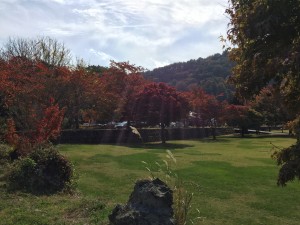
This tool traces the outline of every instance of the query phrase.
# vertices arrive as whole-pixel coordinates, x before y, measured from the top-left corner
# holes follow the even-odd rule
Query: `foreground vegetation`
[[[201,217],[195,224],[297,224],[300,219],[298,199],[300,198],[300,184],[296,182],[289,183],[286,188],[276,187],[276,180],[278,169],[270,157],[273,145],[280,147],[286,147],[294,143],[295,139],[274,137],[248,138],[223,137],[215,141],[209,140],[173,141],[164,146],[157,144],[148,144],[141,146],[91,145],[64,145],[58,146],[61,152],[72,160],[79,175],[78,184],[78,191],[75,195],[60,194],[49,196],[37,196],[21,193],[7,193],[2,182],[0,190],[0,224],[107,224],[107,216],[116,204],[126,202],[132,190],[135,180],[148,177],[150,175],[142,161],[147,162],[151,170],[156,175],[157,166],[154,162],[162,163],[166,156],[165,150],[170,149],[177,159],[176,172],[183,180],[187,189],[194,193],[191,217]],[[163,178],[164,174],[159,174]]]

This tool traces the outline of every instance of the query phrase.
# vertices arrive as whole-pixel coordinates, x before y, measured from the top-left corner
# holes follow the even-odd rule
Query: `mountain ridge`
[[[181,91],[186,91],[190,90],[194,87],[199,86],[204,89],[207,93],[212,94],[218,96],[224,96],[220,99],[228,100],[232,98],[234,90],[234,88],[226,82],[231,73],[234,63],[230,61],[228,57],[228,53],[226,51],[221,54],[217,53],[206,58],[191,59],[191,60],[185,62],[181,62],[173,63],[169,65],[153,69],[153,70],[144,72],[144,77],[155,82],[163,82],[175,87],[177,89]]]

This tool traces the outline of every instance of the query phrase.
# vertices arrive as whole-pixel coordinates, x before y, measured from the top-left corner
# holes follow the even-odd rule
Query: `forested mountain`
[[[223,52],[223,54],[217,54],[210,56],[206,58],[199,58],[196,60],[190,60],[187,62],[182,62],[171,64],[167,66],[154,69],[154,70],[145,72],[145,78],[157,82],[164,82],[182,91],[189,90],[194,86],[199,86],[203,88],[207,93],[217,95],[223,95],[223,97],[218,97],[221,99],[231,99],[233,91],[233,87],[226,83],[226,80],[230,74],[233,63],[229,61],[227,52]]]

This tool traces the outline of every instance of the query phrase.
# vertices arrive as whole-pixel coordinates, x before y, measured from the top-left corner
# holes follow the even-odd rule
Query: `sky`
[[[119,62],[126,61],[149,70],[177,62],[183,62],[193,59],[203,58],[223,51],[219,36],[226,36],[227,25],[229,20],[225,13],[228,0],[0,0],[0,47],[7,42],[9,37],[16,38],[35,38],[39,36],[49,36],[64,44],[72,53],[74,59],[83,59],[87,65],[95,65],[108,66],[111,60]]]

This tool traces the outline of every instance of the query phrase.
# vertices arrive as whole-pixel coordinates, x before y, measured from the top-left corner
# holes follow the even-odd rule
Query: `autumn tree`
[[[78,129],[81,121],[82,115],[84,111],[89,109],[94,110],[96,106],[96,104],[93,105],[94,101],[93,102],[94,98],[97,94],[95,88],[97,88],[93,85],[96,80],[93,76],[84,70],[84,68],[79,67],[69,71],[64,78],[64,84],[62,92],[60,92],[64,94],[64,98],[60,100],[60,104],[66,106],[66,127]]]
[[[230,0],[228,9],[226,11],[230,17],[230,21],[227,39],[232,43],[233,47],[228,55],[237,63],[233,70],[233,75],[230,80],[235,84],[238,94],[243,98],[250,98],[255,94],[259,93],[262,88],[271,83],[279,88],[289,112],[291,112],[295,119],[293,124],[296,131],[300,129],[299,117],[300,105],[298,104],[300,99],[300,32],[300,2],[289,0],[276,1],[258,0],[249,1],[239,0]],[[296,178],[300,178],[300,170],[298,169],[300,164],[300,148],[299,131],[298,133],[297,144],[292,147],[276,153],[275,157],[281,168],[279,172],[278,184],[283,185],[287,182]]]
[[[240,105],[235,105],[231,104],[226,106],[226,113],[225,118],[226,116],[226,121],[229,126],[236,127],[240,128],[242,137],[246,133],[247,125],[247,121],[246,123],[247,118],[246,113],[247,115],[248,107]]]
[[[161,128],[161,137],[162,143],[166,143],[165,131],[165,127],[169,125],[173,121],[177,121],[186,116],[189,110],[188,103],[181,93],[177,92],[175,88],[169,86],[163,83],[150,83],[145,85],[142,91],[137,94],[133,107],[133,117],[135,121],[140,121],[147,122],[148,125],[159,125]]]
[[[6,44],[4,44],[0,51],[0,77],[0,96],[2,107],[6,113],[6,117],[14,118],[15,123],[17,130],[31,130],[35,125],[36,121],[42,114],[44,109],[47,105],[50,98],[54,98],[58,102],[59,98],[64,98],[64,93],[61,92],[64,90],[64,79],[69,71],[69,67],[65,67],[69,64],[71,58],[70,51],[54,39],[47,37],[42,37],[34,39],[10,38]],[[65,107],[60,104],[61,108]]]
[[[32,146],[38,143],[47,142],[55,138],[59,132],[63,116],[63,110],[55,103],[53,98],[45,94],[44,92],[47,81],[45,74],[48,74],[44,67],[44,63],[32,61],[21,57],[14,57],[7,61],[1,61],[0,76],[0,90],[2,114],[1,127],[7,127],[5,137],[7,142],[13,146],[20,156],[26,154],[32,149]]]
[[[1,50],[0,59],[0,101],[1,115],[0,125],[6,129],[1,135],[8,144],[13,148],[9,154],[10,158],[17,161],[11,165],[7,178],[7,187],[13,187],[17,190],[24,190],[28,191],[32,188],[45,193],[54,186],[61,186],[54,191],[59,191],[71,183],[72,173],[72,169],[71,164],[52,147],[49,143],[56,139],[60,133],[65,111],[65,107],[60,107],[57,100],[52,97],[58,97],[63,93],[57,90],[63,90],[63,81],[70,73],[70,69],[65,66],[62,66],[63,62],[56,52],[57,46],[53,49],[51,49],[52,44],[43,46],[47,49],[40,49],[38,53],[29,48],[37,46],[30,45],[26,46],[24,42],[18,42],[19,45],[7,45],[13,48]],[[29,164],[23,164],[29,161],[34,163]],[[36,55],[41,52],[40,56]]]
[[[142,73],[145,70],[141,67],[136,66],[126,62],[117,62],[111,61],[110,67],[102,73],[101,79],[100,79],[103,84],[103,89],[106,94],[110,96],[109,98],[112,103],[111,116],[112,116],[111,120],[126,120],[130,122],[133,118],[133,111],[134,105],[135,95],[142,90],[147,81],[143,78]]]
[[[228,104],[225,108],[225,112],[224,119],[228,125],[234,127],[238,127],[240,130],[241,136],[244,137],[244,136],[250,128],[254,129],[258,131],[260,126],[262,125],[263,119],[262,115],[258,112],[249,106],[239,105]]]
[[[212,131],[213,139],[216,139],[216,136],[215,129],[218,123],[220,124],[223,122],[224,114],[224,110],[225,102],[221,102],[217,100],[217,98],[213,95],[207,94],[203,89],[199,88],[194,88],[193,90],[188,93],[186,93],[187,98],[189,102],[191,110],[194,114],[195,118],[196,118],[201,121],[202,125],[211,127]]]
[[[6,62],[1,68],[1,79],[0,92],[3,97],[4,104],[6,109],[8,113],[8,116],[14,118],[17,128],[23,130],[30,130],[35,122],[34,122],[38,116],[38,114],[42,112],[41,105],[43,105],[43,101],[48,101],[40,98],[41,91],[44,86],[44,77],[39,75],[40,71],[38,62],[37,64],[25,58],[15,57]]]
[[[17,131],[14,120],[14,118],[9,118],[7,121],[7,129],[5,135],[5,139],[8,144],[13,147],[14,151],[13,152],[15,158],[22,157],[26,156],[32,152],[37,146],[48,145],[50,141],[54,141],[59,135],[61,131],[61,127],[64,116],[64,109],[60,109],[58,105],[54,103],[54,99],[50,99],[50,103],[48,107],[44,107],[42,117],[38,118],[36,122],[32,125],[32,129],[27,131],[21,130]]]

